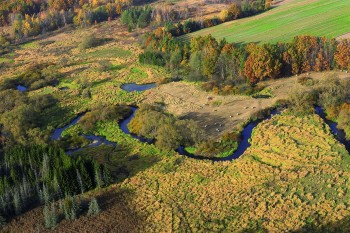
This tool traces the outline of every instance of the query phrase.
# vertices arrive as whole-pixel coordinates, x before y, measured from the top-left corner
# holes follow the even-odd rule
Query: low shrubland
[[[155,139],[155,143],[157,146],[166,150],[176,149],[180,146],[191,146],[199,144],[203,139],[204,134],[198,125],[194,121],[177,119],[174,116],[164,112],[160,107],[148,105],[141,105],[132,121],[130,122],[129,126],[132,133],[145,137],[149,139]]]
[[[29,67],[21,74],[15,77],[16,78],[6,79],[1,83],[0,90],[11,89],[9,88],[16,89],[17,85],[22,85],[31,90],[36,90],[48,86],[54,86],[58,84],[61,77],[60,72],[53,66],[49,64],[36,64]]]

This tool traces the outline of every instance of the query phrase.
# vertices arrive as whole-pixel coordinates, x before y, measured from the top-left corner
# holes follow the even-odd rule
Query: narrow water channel
[[[117,144],[114,142],[108,141],[105,137],[93,135],[86,135],[82,134],[84,135],[79,135],[93,142],[87,146],[83,148],[79,148],[72,150],[65,151],[69,154],[79,151],[82,149],[87,148],[95,147],[99,146],[103,144],[107,145],[111,145],[115,148]],[[70,127],[78,123],[78,122],[85,114],[86,113],[82,114],[81,114],[70,122],[69,124],[61,128],[57,128],[54,132],[51,137],[51,140],[54,141],[59,140],[61,137],[63,132]]]
[[[241,134],[241,139],[237,150],[229,156],[221,158],[217,157],[206,157],[198,155],[192,154],[186,151],[184,147],[179,147],[176,151],[180,154],[191,158],[203,160],[220,161],[230,161],[239,158],[251,145],[249,141],[252,135],[253,130],[258,124],[264,120],[269,119],[273,116],[281,112],[274,109],[269,116],[263,119],[254,121],[246,125],[243,130]],[[325,122],[330,128],[332,132],[339,141],[345,145],[349,152],[350,146],[350,142],[346,140],[345,133],[337,127],[337,123],[331,121],[326,119],[326,115],[321,107],[315,106],[315,111]],[[130,107],[132,114],[128,117],[119,123],[120,129],[126,134],[130,135],[134,138],[142,142],[150,144],[154,143],[154,140],[150,140],[136,135],[131,133],[128,127],[128,125],[135,116],[136,110],[137,112],[137,107]],[[93,142],[86,147],[94,147],[99,146],[104,143],[104,144],[116,146],[116,143],[108,141],[103,137],[92,135],[80,135]],[[122,89],[130,92],[135,91],[144,91],[155,87],[157,84],[152,84],[140,85],[133,83],[129,84],[122,85]],[[80,115],[67,125],[61,128],[57,128],[54,132],[51,137],[52,140],[59,140],[64,130],[76,124],[84,114]],[[68,153],[75,152],[83,148],[79,148],[76,150],[68,151]]]

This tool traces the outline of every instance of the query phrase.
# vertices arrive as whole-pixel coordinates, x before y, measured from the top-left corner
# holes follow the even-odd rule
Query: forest
[[[47,208],[51,209],[53,204],[56,200],[63,199],[68,201],[72,199],[72,195],[80,194],[95,188],[100,188],[108,185],[111,180],[108,171],[102,166],[91,160],[81,157],[73,158],[69,156],[61,149],[53,146],[47,147],[31,145],[27,147],[13,146],[1,151],[0,196],[0,205],[2,220],[3,223],[3,218],[9,219],[14,216],[18,215],[40,204],[44,204]],[[79,208],[75,208],[69,207],[68,214],[70,218],[75,219],[79,214]],[[51,222],[49,227],[54,227],[55,223]]]
[[[203,82],[203,88],[207,90],[211,90],[225,94],[235,93],[241,84],[248,83],[254,85],[263,80],[274,79],[315,71],[316,72],[338,69],[344,70],[349,69],[350,44],[349,40],[343,40],[338,42],[334,39],[329,39],[321,37],[309,36],[301,36],[295,37],[293,41],[289,43],[265,44],[260,45],[252,43],[244,45],[231,43],[228,43],[224,40],[218,41],[210,35],[202,37],[192,38],[190,43],[183,43],[175,38],[168,32],[159,27],[155,32],[146,36],[143,44],[146,51],[139,58],[140,62],[149,64],[160,65],[164,65],[172,70],[174,74],[190,81],[199,81]]]
[[[232,3],[228,9],[221,12],[219,16],[211,19],[203,19],[199,21],[186,20],[183,24],[179,22],[184,19],[181,13],[173,9],[168,11],[161,8],[154,9],[148,6],[140,6],[152,1],[138,1],[126,0],[106,1],[92,0],[94,1],[80,0],[67,0],[13,1],[15,0],[7,1],[2,0],[0,3],[0,26],[11,26],[11,36],[14,40],[18,41],[50,31],[56,30],[71,24],[80,27],[85,27],[105,21],[110,21],[120,16],[123,23],[128,27],[129,32],[137,27],[143,28],[149,25],[151,21],[155,21],[159,24],[164,24],[168,31],[174,35],[178,36],[204,28],[213,26],[228,21],[257,14],[270,8],[271,1],[259,0],[252,0]],[[174,25],[177,21],[178,24]]]

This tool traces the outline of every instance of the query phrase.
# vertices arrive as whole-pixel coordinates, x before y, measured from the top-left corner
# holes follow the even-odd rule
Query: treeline
[[[30,15],[30,16],[38,14],[42,12],[51,11],[61,12],[62,11],[70,11],[75,12],[80,10],[78,9],[95,9],[101,6],[105,7],[108,12],[110,17],[112,17],[116,14],[121,14],[124,8],[131,5],[140,3],[139,1],[127,0],[115,0],[111,1],[107,0],[28,0],[24,1],[12,0],[0,0],[0,26],[5,26],[13,24],[14,16],[18,14],[23,16],[26,15]]]
[[[68,196],[82,193],[98,187],[103,187],[109,184],[110,180],[108,171],[102,166],[91,160],[81,157],[71,157],[65,154],[62,149],[55,147],[32,146],[26,147],[15,146],[4,150],[6,151],[0,154],[0,211],[2,216],[9,218],[18,215],[35,206],[41,204],[47,204],[51,202]]]
[[[123,12],[121,16],[121,22],[126,25],[128,26],[128,31],[131,31],[132,29],[139,28],[143,28],[149,25],[151,21],[151,17],[152,9],[149,7],[131,7]]]
[[[10,1],[0,1],[0,26],[12,25],[12,37],[19,40],[25,37],[38,35],[43,32],[52,31],[72,23],[78,26],[87,26],[96,23],[113,19],[122,14],[123,11],[135,3],[131,0],[116,0],[112,2],[95,0],[91,1],[85,0],[55,0],[43,1],[39,0],[17,1],[12,0]]]
[[[155,143],[157,147],[167,150],[177,149],[180,146],[190,146],[197,145],[204,140],[204,134],[203,130],[199,127],[197,123],[191,120],[182,120],[178,119],[172,115],[168,114],[163,111],[161,107],[150,105],[143,104],[145,105],[141,105],[136,114],[128,126],[131,132],[140,136],[150,139],[155,139]]]
[[[183,22],[173,23],[175,20],[171,18],[163,21],[166,22],[164,27],[164,31],[171,34],[173,36],[179,36],[206,28],[214,26],[229,21],[247,17],[257,14],[270,9],[271,5],[271,1],[259,0],[246,0],[244,1],[235,2],[229,5],[227,9],[222,10],[219,15],[212,18],[205,18],[200,20],[196,20],[190,19]],[[157,18],[157,14],[155,17]]]
[[[218,41],[210,35],[203,37],[192,38],[190,43],[183,43],[175,39],[170,33],[158,28],[154,33],[147,35],[143,43],[145,50],[139,57],[140,62],[157,65],[164,64],[173,71],[175,75],[180,75],[186,79],[192,81],[202,81],[206,82],[203,86],[208,90],[214,90],[225,93],[234,93],[236,88],[241,84],[248,83],[253,85],[262,80],[279,78],[281,77],[299,74],[305,72],[331,70],[336,68],[343,69],[350,69],[350,44],[349,40],[338,42],[334,39],[330,39],[322,37],[306,36],[299,36],[294,38],[292,42],[287,43],[267,44],[258,45],[253,43],[244,45],[231,43],[228,43],[224,40]]]
[[[221,12],[219,16],[211,19],[205,19],[196,21],[188,20],[183,23],[172,24],[176,22],[188,17],[181,14],[176,10],[172,9],[168,11],[163,9],[152,9],[149,7],[131,7],[144,2],[129,0],[114,0],[116,1],[94,0],[90,1],[84,0],[52,0],[46,1],[40,0],[16,1],[13,0],[9,1],[2,1],[0,7],[0,26],[12,25],[12,37],[18,41],[25,37],[35,36],[45,32],[55,30],[73,23],[77,26],[88,26],[97,23],[114,19],[122,14],[122,22],[127,25],[129,31],[135,28],[144,28],[152,21],[160,23],[167,22],[165,26],[166,30],[174,36],[178,36],[204,28],[214,26],[220,23],[239,18],[246,17],[256,14],[269,9],[270,5],[270,1],[260,0],[249,0],[239,1],[232,4],[226,9]]]

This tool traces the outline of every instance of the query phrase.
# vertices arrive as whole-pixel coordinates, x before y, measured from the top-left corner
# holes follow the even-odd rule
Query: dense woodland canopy
[[[109,184],[110,178],[107,170],[102,166],[91,160],[81,157],[74,158],[66,155],[64,151],[56,147],[43,147],[34,145],[25,148],[17,146],[12,147],[0,152],[0,161],[1,167],[0,178],[0,215],[4,217],[9,218],[18,215],[39,204],[49,205],[53,201],[88,191],[97,187],[102,187]],[[75,213],[78,214],[78,208]]]
[[[17,40],[21,40],[25,37],[35,36],[45,32],[55,30],[73,23],[77,26],[88,26],[97,23],[113,19],[122,15],[122,22],[127,25],[130,31],[137,27],[142,28],[148,26],[151,21],[155,21],[159,24],[166,24],[171,32],[176,35],[192,32],[199,29],[216,25],[220,23],[248,16],[259,13],[270,8],[270,2],[263,0],[254,0],[234,1],[227,10],[223,10],[218,17],[207,19],[204,18],[199,21],[186,20],[184,24],[178,23],[178,30],[174,31],[173,23],[188,19],[188,13],[183,13],[189,9],[181,10],[166,7],[161,8],[137,7],[153,1],[121,0],[110,1],[106,0],[38,0],[16,1],[13,0],[9,1],[0,1],[0,26],[11,26],[12,30],[12,37]]]
[[[146,36],[144,41],[145,53],[140,55],[140,62],[158,65],[165,65],[176,71],[176,76],[181,69],[181,76],[189,80],[196,81],[203,81],[208,82],[203,86],[207,89],[221,91],[225,93],[233,93],[235,88],[240,84],[248,82],[253,85],[262,80],[272,79],[314,71],[320,72],[335,69],[349,69],[350,44],[349,40],[345,40],[338,42],[334,39],[330,39],[322,37],[308,36],[301,36],[295,37],[293,41],[289,43],[265,44],[260,45],[256,44],[234,44],[228,43],[224,40],[218,41],[210,35],[203,37],[192,38],[189,44],[181,42],[173,37],[166,29],[158,28],[155,32]]]

